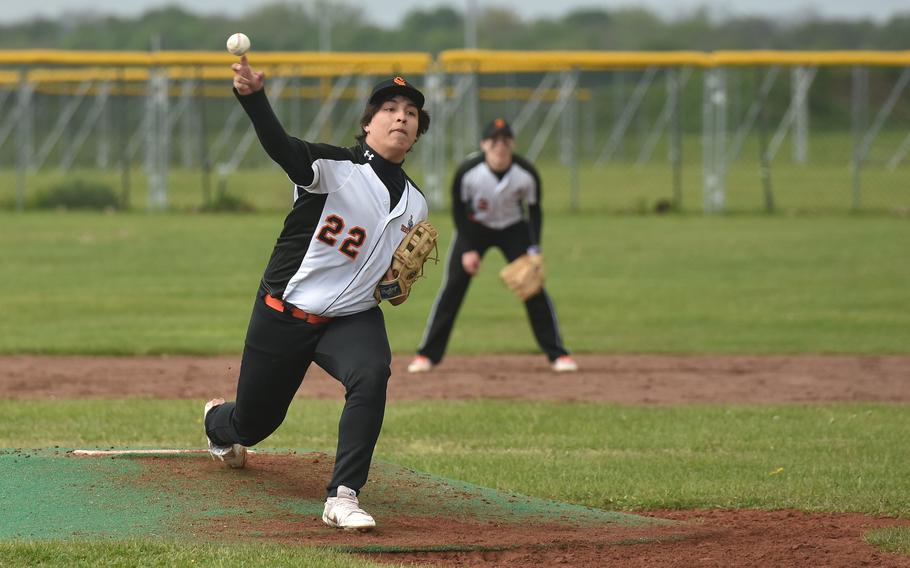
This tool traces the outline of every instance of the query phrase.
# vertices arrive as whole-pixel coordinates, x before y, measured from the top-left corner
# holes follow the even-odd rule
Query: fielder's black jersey
[[[534,166],[521,156],[514,155],[511,165],[503,172],[494,172],[485,161],[482,153],[466,159],[456,171],[452,188],[452,208],[455,224],[459,234],[469,242],[474,241],[479,231],[489,230],[500,231],[521,222],[528,222],[530,240],[533,247],[539,247],[542,221],[541,208],[541,186],[539,174]]]
[[[356,313],[376,306],[373,290],[388,268],[394,251],[413,225],[427,218],[428,208],[424,196],[398,163],[389,162],[364,143],[347,148],[306,142],[287,135],[271,108],[263,90],[247,96],[236,95],[252,121],[263,147],[272,159],[282,167],[293,184],[294,201],[263,276],[262,285],[266,292],[311,313],[335,317]]]

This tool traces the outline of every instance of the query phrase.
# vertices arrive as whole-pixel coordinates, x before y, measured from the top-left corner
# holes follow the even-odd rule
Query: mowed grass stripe
[[[870,404],[726,406],[631,407],[611,405],[484,401],[476,402],[412,402],[390,404],[375,458],[487,487],[610,510],[709,507],[794,508],[811,511],[853,511],[906,517],[910,511],[910,463],[906,459],[910,446],[905,434],[910,428],[906,405]],[[203,442],[197,401],[126,400],[0,401],[0,447],[201,447]],[[341,402],[297,400],[286,421],[264,446],[270,448],[334,451]]]
[[[903,262],[910,247],[910,223],[895,217],[616,217],[561,212],[546,215],[543,241],[551,292],[567,346],[578,352],[749,353],[910,353],[910,263]],[[148,354],[153,353],[239,353],[256,288],[283,220],[280,214],[245,215],[0,213],[0,272],[0,353]],[[522,306],[497,279],[504,260],[493,250],[470,288],[450,342],[450,353],[533,352],[537,350]],[[417,347],[444,268],[431,265],[404,306],[384,306],[393,351],[409,353]],[[442,230],[441,253],[446,250],[453,234],[448,216],[443,212],[431,218]]]
[[[70,541],[0,541],[0,567],[29,566],[54,566],[77,567],[115,566],[184,567],[196,566],[217,567],[297,567],[304,566],[312,568],[371,568],[405,566],[386,562],[379,564],[351,555],[313,547],[288,546],[269,543],[191,543],[186,541],[141,539],[115,540],[110,539],[98,540],[81,539]]]

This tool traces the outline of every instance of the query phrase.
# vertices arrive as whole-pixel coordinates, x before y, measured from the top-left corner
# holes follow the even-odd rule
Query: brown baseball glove
[[[542,255],[537,254],[524,254],[505,266],[500,272],[500,277],[509,289],[524,301],[540,293],[543,287],[545,272]]]
[[[377,301],[387,300],[396,305],[402,303],[408,295],[411,287],[417,279],[423,275],[423,266],[428,259],[438,263],[437,244],[438,232],[428,221],[421,221],[414,226],[404,238],[394,253],[390,267],[385,276],[377,285],[374,295]]]

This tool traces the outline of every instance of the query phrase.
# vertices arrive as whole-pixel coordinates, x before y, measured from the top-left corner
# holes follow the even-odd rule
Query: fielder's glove
[[[408,295],[411,287],[417,279],[423,275],[424,264],[428,259],[438,263],[438,253],[431,258],[429,254],[437,252],[438,231],[426,221],[421,221],[414,226],[404,238],[394,253],[390,268],[383,280],[379,282],[373,294],[378,303],[383,300],[389,301],[394,305],[400,304]]]
[[[543,287],[545,272],[542,255],[538,254],[524,254],[505,266],[500,272],[500,277],[507,287],[521,299],[526,300],[540,293]]]

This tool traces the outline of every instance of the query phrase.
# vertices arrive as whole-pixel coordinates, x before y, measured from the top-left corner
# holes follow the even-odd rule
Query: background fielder
[[[540,179],[535,167],[528,161],[514,153],[514,134],[505,119],[497,118],[484,129],[481,144],[482,154],[468,159],[457,168],[452,187],[452,210],[456,231],[448,253],[442,285],[429,316],[425,333],[417,355],[407,368],[411,372],[425,372],[442,360],[455,320],[472,278],[478,271],[483,256],[490,247],[498,247],[510,262],[525,253],[539,254],[542,223]],[[557,372],[577,370],[577,365],[563,344],[554,308],[545,289],[525,302],[526,311],[538,344]]]
[[[405,155],[429,125],[429,117],[423,110],[424,96],[399,76],[375,86],[361,118],[357,145],[347,148],[306,142],[288,135],[273,112],[264,91],[263,74],[250,69],[245,56],[233,67],[235,92],[268,155],[283,168],[292,183],[294,201],[263,275],[246,336],[235,403],[214,398],[205,405],[205,428],[211,454],[233,467],[244,467],[247,447],[263,440],[280,426],[309,366],[313,361],[345,386],[345,403],[339,423],[337,448],[332,479],[328,482],[323,521],[334,527],[369,531],[376,523],[360,506],[357,494],[365,484],[383,420],[391,356],[383,315],[373,295],[377,284],[388,271],[392,255],[412,225],[427,218],[427,200],[401,168]]]

